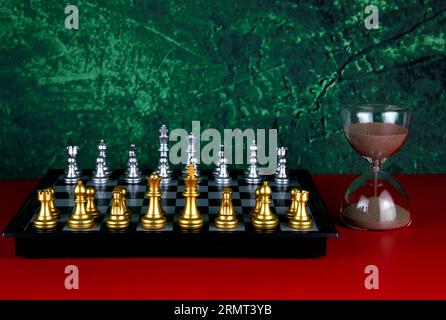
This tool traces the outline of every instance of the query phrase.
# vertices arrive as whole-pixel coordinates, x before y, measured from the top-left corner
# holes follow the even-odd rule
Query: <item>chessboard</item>
[[[265,177],[272,189],[272,201],[271,206],[279,218],[279,227],[271,231],[260,231],[255,229],[250,221],[250,212],[255,204],[255,189],[259,186],[247,184],[244,179],[242,170],[231,170],[232,181],[228,186],[233,190],[233,206],[238,215],[239,225],[231,231],[216,228],[213,222],[219,211],[224,186],[219,185],[214,181],[211,170],[202,170],[200,174],[201,179],[198,187],[200,194],[197,200],[197,205],[205,223],[199,231],[183,231],[178,224],[178,219],[185,203],[182,193],[184,189],[183,179],[179,170],[173,172],[173,178],[169,185],[161,186],[162,195],[161,204],[167,215],[167,224],[164,229],[153,231],[142,228],[139,221],[146,211],[148,200],[146,195],[147,181],[136,184],[127,184],[123,178],[124,170],[114,170],[108,182],[102,185],[96,185],[91,182],[92,170],[83,170],[81,178],[85,184],[96,188],[96,204],[102,215],[93,228],[86,230],[73,230],[67,225],[67,220],[74,207],[73,184],[64,183],[64,170],[53,169],[48,172],[5,230],[3,236],[14,236],[17,256],[34,257],[175,257],[315,257],[326,255],[327,237],[338,237],[336,229],[314,184],[310,173],[306,170],[290,170],[290,182],[285,186],[275,184],[273,176]],[[55,205],[61,212],[59,222],[56,228],[50,231],[35,230],[32,222],[38,211],[37,190],[53,186],[56,193]],[[290,228],[285,213],[290,205],[290,190],[294,187],[305,189],[311,194],[306,207],[314,222],[311,230],[301,231]],[[130,227],[124,231],[109,230],[104,222],[112,204],[112,191],[117,185],[127,188],[127,207],[132,211]],[[147,175],[152,171],[143,171]]]

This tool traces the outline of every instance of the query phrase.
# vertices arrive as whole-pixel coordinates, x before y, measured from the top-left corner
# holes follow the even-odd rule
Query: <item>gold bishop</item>
[[[68,226],[73,229],[88,229],[94,227],[94,220],[90,213],[86,209],[86,188],[81,180],[78,180],[77,184],[74,189],[75,203],[75,207],[71,215],[68,220]]]

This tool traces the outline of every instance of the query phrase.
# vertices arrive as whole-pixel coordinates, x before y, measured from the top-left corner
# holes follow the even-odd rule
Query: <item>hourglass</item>
[[[384,104],[362,105],[347,108],[342,111],[344,126],[344,132],[352,148],[368,161],[370,168],[368,172],[361,175],[351,183],[345,193],[341,210],[341,220],[347,225],[354,228],[366,230],[388,230],[400,228],[409,225],[411,221],[408,196],[401,184],[393,177],[382,170],[382,166],[385,161],[399,151],[407,139],[412,116],[410,108]]]

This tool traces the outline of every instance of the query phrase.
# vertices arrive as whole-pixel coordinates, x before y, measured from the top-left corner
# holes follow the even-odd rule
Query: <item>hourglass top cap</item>
[[[409,107],[404,105],[400,105],[385,103],[363,103],[365,104],[361,104],[349,105],[344,108],[344,111],[357,112],[361,111],[366,112],[412,112],[412,109]]]

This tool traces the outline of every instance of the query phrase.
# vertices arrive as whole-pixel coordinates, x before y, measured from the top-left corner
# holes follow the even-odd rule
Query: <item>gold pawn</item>
[[[203,226],[204,222],[202,217],[199,212],[197,207],[196,200],[200,193],[198,192],[197,187],[198,179],[194,166],[190,163],[187,168],[187,174],[184,178],[185,189],[182,195],[185,197],[186,201],[185,207],[181,213],[179,220],[179,226],[184,229],[191,230],[198,230]]]
[[[87,187],[86,190],[86,197],[87,201],[86,206],[86,210],[95,220],[99,218],[101,213],[100,212],[97,208],[95,202],[95,195],[96,191],[94,187]]]
[[[33,222],[34,227],[39,230],[47,230],[52,229],[56,227],[58,222],[56,218],[50,209],[51,193],[48,189],[42,190],[37,190],[37,197],[41,204],[39,211],[36,218]]]
[[[309,192],[307,191],[302,191],[297,194],[297,200],[299,204],[298,209],[295,215],[290,219],[289,223],[292,228],[299,230],[306,230],[311,229],[313,225],[313,221],[306,209],[306,205],[309,199]]]
[[[260,188],[256,188],[255,193],[255,201],[256,199],[255,205],[251,212],[251,220],[253,219],[255,215],[259,212],[261,205]]]
[[[119,188],[115,188],[113,191],[113,197],[111,209],[110,213],[106,219],[106,224],[109,229],[120,230],[128,228],[130,224],[130,220],[123,209],[122,202],[122,198],[123,196]]]
[[[132,213],[131,214],[131,210],[127,208],[126,202],[127,190],[123,187],[116,187],[114,188],[120,192],[122,196],[121,197],[121,204],[123,211],[128,218],[130,218]]]
[[[144,229],[157,230],[165,228],[166,224],[166,218],[165,213],[161,206],[161,201],[160,201],[162,193],[159,187],[161,179],[157,172],[153,172],[148,178],[148,190],[146,194],[149,200],[149,204],[147,208],[146,214],[141,218],[141,225]]]
[[[278,217],[275,215],[270,206],[271,200],[271,196],[272,192],[270,187],[267,181],[264,181],[262,186],[260,188],[261,205],[258,213],[253,217],[252,222],[253,225],[256,229],[269,230],[277,228],[278,224]]]
[[[236,228],[238,224],[237,213],[234,211],[232,201],[232,191],[230,187],[225,187],[222,194],[222,200],[220,208],[219,213],[215,220],[215,227],[222,229],[232,229]]]
[[[55,203],[55,189],[52,187],[50,187],[46,189],[50,192],[51,196],[51,200],[49,202],[49,207],[51,212],[57,220],[60,216],[60,210],[56,208]]]
[[[76,187],[74,188],[75,202],[75,207],[71,215],[68,220],[68,226],[73,229],[91,229],[94,225],[94,220],[90,213],[86,212],[86,189],[82,181],[78,180]]]
[[[296,215],[299,205],[299,201],[297,200],[297,196],[300,192],[300,190],[296,188],[292,188],[290,191],[290,199],[291,201],[290,206],[288,210],[285,214],[286,217],[290,219],[294,216]]]

